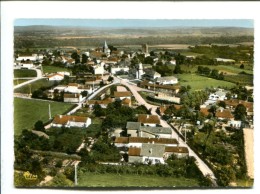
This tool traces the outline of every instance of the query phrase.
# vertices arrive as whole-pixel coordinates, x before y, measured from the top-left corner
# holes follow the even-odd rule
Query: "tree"
[[[71,56],[71,58],[75,60],[75,64],[81,63],[80,62],[80,56],[76,53],[78,52],[73,52]]]
[[[85,97],[88,95],[88,91],[82,91],[81,94],[84,98]]]
[[[64,174],[60,173],[58,173],[51,181],[46,184],[48,186],[64,186],[69,187],[67,186],[72,186],[74,185],[72,181],[68,179],[67,178]]]
[[[173,70],[174,74],[181,74],[182,72],[181,68],[179,64],[178,63],[175,67],[174,72]]]
[[[107,80],[107,81],[111,82],[115,79],[111,76],[110,75],[108,79]]]
[[[244,69],[244,64],[241,64],[240,67],[240,69]]]
[[[218,106],[225,108],[226,108],[226,104],[225,101],[219,101]]]
[[[245,119],[245,117],[247,113],[246,107],[242,104],[238,104],[235,109],[234,114],[236,120],[240,120],[244,121]]]
[[[38,120],[34,125],[34,129],[38,131],[42,131],[45,132],[45,128],[43,122],[40,120]]]
[[[105,111],[102,109],[101,105],[100,105],[96,103],[93,107],[93,111],[94,109],[93,114],[94,112],[95,116],[99,117],[100,116],[104,116],[105,115]]]
[[[84,63],[82,64],[86,63],[88,58],[86,54],[82,54],[82,59],[81,63]]]

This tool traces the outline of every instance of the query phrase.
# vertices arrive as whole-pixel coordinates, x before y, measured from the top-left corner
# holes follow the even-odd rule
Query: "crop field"
[[[43,122],[47,122],[49,119],[49,115],[48,111],[49,109],[49,105],[50,103],[52,116],[54,116],[57,114],[61,114],[65,112],[73,106],[74,105],[60,102],[52,102],[39,100],[29,99],[14,98],[14,133],[15,135],[19,135],[23,129],[31,129],[38,120],[42,120]]]
[[[127,174],[129,175],[123,174],[125,175],[115,174],[103,174],[89,173],[85,173],[79,177],[79,186],[84,187],[173,187],[171,188],[178,187],[199,187],[199,185],[196,179],[189,179],[181,177],[177,178],[169,177],[161,177],[154,175],[135,175]]]
[[[23,69],[14,69],[14,78],[30,77],[35,77],[37,76],[37,72],[35,70]]]
[[[226,81],[218,80],[202,76],[201,76],[194,74],[180,74],[176,77],[178,77],[180,85],[183,86],[191,85],[191,90],[195,91],[196,90],[201,90],[206,88],[217,87],[221,87],[221,88],[225,87],[229,88],[235,86],[235,84]]]
[[[32,94],[35,90],[36,90],[42,87],[48,87],[53,86],[55,82],[53,81],[49,81],[46,79],[42,79],[38,80],[30,84],[28,84],[26,85],[21,87],[14,90],[15,93],[20,93],[29,94],[31,89]]]
[[[239,74],[235,75],[226,75],[224,76],[224,80],[234,83],[238,84],[247,85],[253,85],[253,75],[243,74]]]

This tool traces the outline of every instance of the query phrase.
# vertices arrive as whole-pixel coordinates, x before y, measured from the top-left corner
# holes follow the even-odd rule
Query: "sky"
[[[14,21],[14,26],[20,26],[41,25],[64,26],[69,26],[92,27],[112,27],[116,28],[135,27],[237,27],[254,28],[254,21],[247,19],[210,19],[198,20],[182,19],[184,20],[176,19],[177,20],[171,19],[147,20],[148,19],[18,19]]]

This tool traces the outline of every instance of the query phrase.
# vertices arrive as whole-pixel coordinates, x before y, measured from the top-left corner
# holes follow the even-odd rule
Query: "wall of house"
[[[143,163],[143,161],[142,157],[138,156],[129,156],[128,158],[128,162],[131,163],[135,163],[135,162],[139,163]]]
[[[64,98],[64,102],[77,103],[78,103],[80,99],[76,98]]]
[[[154,164],[159,163],[155,161],[160,161],[161,164],[164,164],[164,159],[161,157],[152,157],[144,156],[142,157],[142,161],[145,165],[146,164],[150,163],[147,161],[151,161],[151,164]]]
[[[49,81],[59,81],[64,79],[64,77],[60,76],[54,76],[50,78],[49,77]]]
[[[138,148],[142,147],[142,143],[130,142],[128,145],[128,147],[140,147]]]
[[[138,137],[138,135],[137,130],[127,130],[127,134],[132,137]]]

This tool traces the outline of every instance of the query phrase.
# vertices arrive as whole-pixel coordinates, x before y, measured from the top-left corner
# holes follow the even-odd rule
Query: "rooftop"
[[[126,128],[129,130],[139,130],[139,129],[141,125],[141,123],[139,122],[127,122]]]
[[[157,157],[163,157],[165,149],[165,145],[149,144],[145,144],[145,142],[142,146],[140,155],[142,156]]]
[[[77,122],[83,122],[85,123],[87,121],[88,117],[73,116],[71,115],[56,115],[52,123],[57,124],[65,125],[66,123],[70,121]]]
[[[161,127],[153,127],[141,126],[140,129],[141,131],[145,131],[149,133],[160,134],[171,134],[172,132],[171,128]]]
[[[160,124],[160,120],[158,116],[159,115],[151,115],[142,114],[138,115],[138,122],[144,123],[155,124]]]
[[[119,92],[115,91],[114,94],[115,97],[131,97],[132,95],[133,94],[129,91],[125,91]]]
[[[140,156],[141,150],[141,148],[134,147],[130,147],[128,151],[128,155],[131,156]]]
[[[166,146],[165,148],[165,152],[180,153],[189,153],[189,151],[187,147],[172,147]]]

